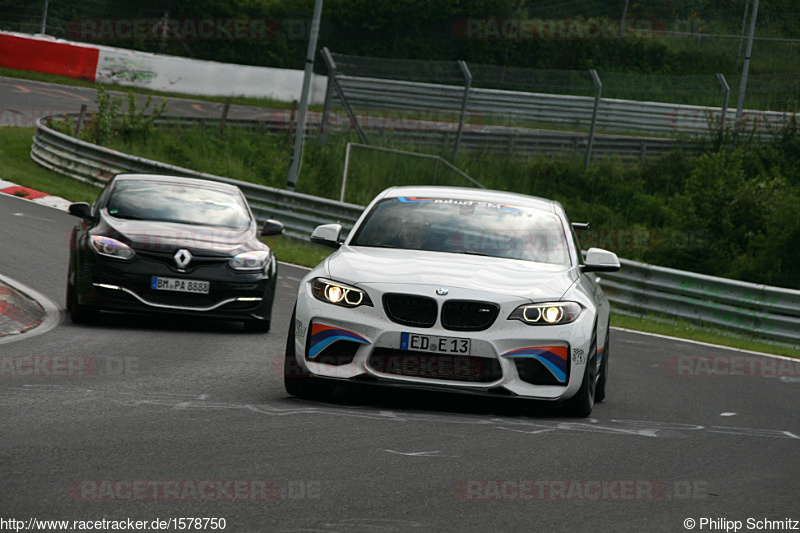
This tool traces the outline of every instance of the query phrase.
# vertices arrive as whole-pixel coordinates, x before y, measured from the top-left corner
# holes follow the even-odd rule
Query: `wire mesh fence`
[[[716,74],[690,75],[640,74],[599,70],[598,74],[603,83],[603,97],[629,100],[717,107],[722,105],[725,92]],[[588,70],[551,70],[472,63],[467,64],[472,77],[472,87],[480,88],[575,96],[594,96],[596,91]],[[331,53],[340,74],[346,76],[449,85],[464,87],[465,79],[456,61],[435,61],[377,58]],[[795,111],[800,109],[800,73],[750,73],[748,77],[746,105],[748,109]],[[730,89],[730,103],[737,100],[741,72],[724,73]]]

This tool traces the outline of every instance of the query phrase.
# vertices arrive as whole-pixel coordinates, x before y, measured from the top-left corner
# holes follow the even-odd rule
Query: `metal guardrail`
[[[596,98],[591,97],[524,92],[472,87],[467,110],[472,122],[483,117],[500,117],[509,124],[524,123],[550,124],[589,130]],[[617,131],[666,136],[675,136],[681,134],[708,134],[713,125],[719,125],[723,119],[721,107],[712,107],[602,98],[598,106],[597,126],[607,131]],[[460,86],[352,76],[337,74],[337,79],[351,107],[364,109],[437,110],[459,110],[463,100],[464,88]],[[761,133],[776,133],[793,114],[780,112],[747,110],[747,114],[754,119],[754,127]],[[732,117],[736,110],[728,109],[724,115]]]
[[[800,344],[800,291],[743,282],[635,262],[621,258],[622,269],[618,272],[601,274],[603,288],[609,299],[615,306],[640,312],[697,322],[793,344]]]
[[[639,263],[622,259],[620,272],[602,274],[602,284],[611,302],[616,306],[637,311],[691,320],[794,344],[800,344],[800,291],[747,283]],[[79,140],[52,130],[39,118],[36,127],[31,154],[33,160],[45,167],[75,179],[100,186],[116,173],[124,172],[164,173],[174,175],[196,177],[235,184],[242,189],[258,219],[276,218],[282,221],[291,235],[305,237],[319,224],[339,222],[348,232],[363,210],[361,206],[235,180],[136,157]]]
[[[363,211],[363,207],[351,204],[222,177],[130,155],[80,140],[53,130],[46,125],[43,119],[37,119],[30,158],[44,167],[75,179],[102,187],[110,178],[119,173],[133,172],[140,173],[158,173],[179,176],[195,177],[237,185],[243,191],[260,223],[271,217],[280,220],[286,225],[287,233],[297,236],[307,236],[318,224],[338,222],[348,231]]]

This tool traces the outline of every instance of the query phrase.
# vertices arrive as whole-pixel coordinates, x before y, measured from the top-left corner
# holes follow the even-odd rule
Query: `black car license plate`
[[[206,281],[159,277],[153,276],[151,279],[151,289],[155,290],[159,290],[183,292],[204,294],[208,294],[210,290],[210,282]]]

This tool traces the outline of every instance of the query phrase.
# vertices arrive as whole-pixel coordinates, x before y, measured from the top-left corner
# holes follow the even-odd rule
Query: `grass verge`
[[[12,182],[27,187],[76,202],[80,201],[93,202],[99,191],[97,187],[64,177],[46,169],[33,162],[30,156],[30,149],[32,144],[33,128],[22,128],[0,127],[0,179]]]
[[[611,324],[616,327],[707,343],[745,350],[800,358],[800,346],[785,344],[703,326],[689,321],[643,315],[634,315],[619,311],[612,311]]]

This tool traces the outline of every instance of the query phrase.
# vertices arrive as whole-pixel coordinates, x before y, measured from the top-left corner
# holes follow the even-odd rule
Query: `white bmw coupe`
[[[609,352],[609,305],[594,272],[619,270],[616,254],[592,247],[583,258],[573,227],[559,202],[512,193],[455,187],[396,187],[385,190],[372,201],[342,243],[342,226],[330,223],[316,228],[310,240],[338,249],[302,279],[287,341],[284,377],[287,393],[304,398],[323,398],[343,381],[563,402],[567,414],[585,417],[606,395]]]

